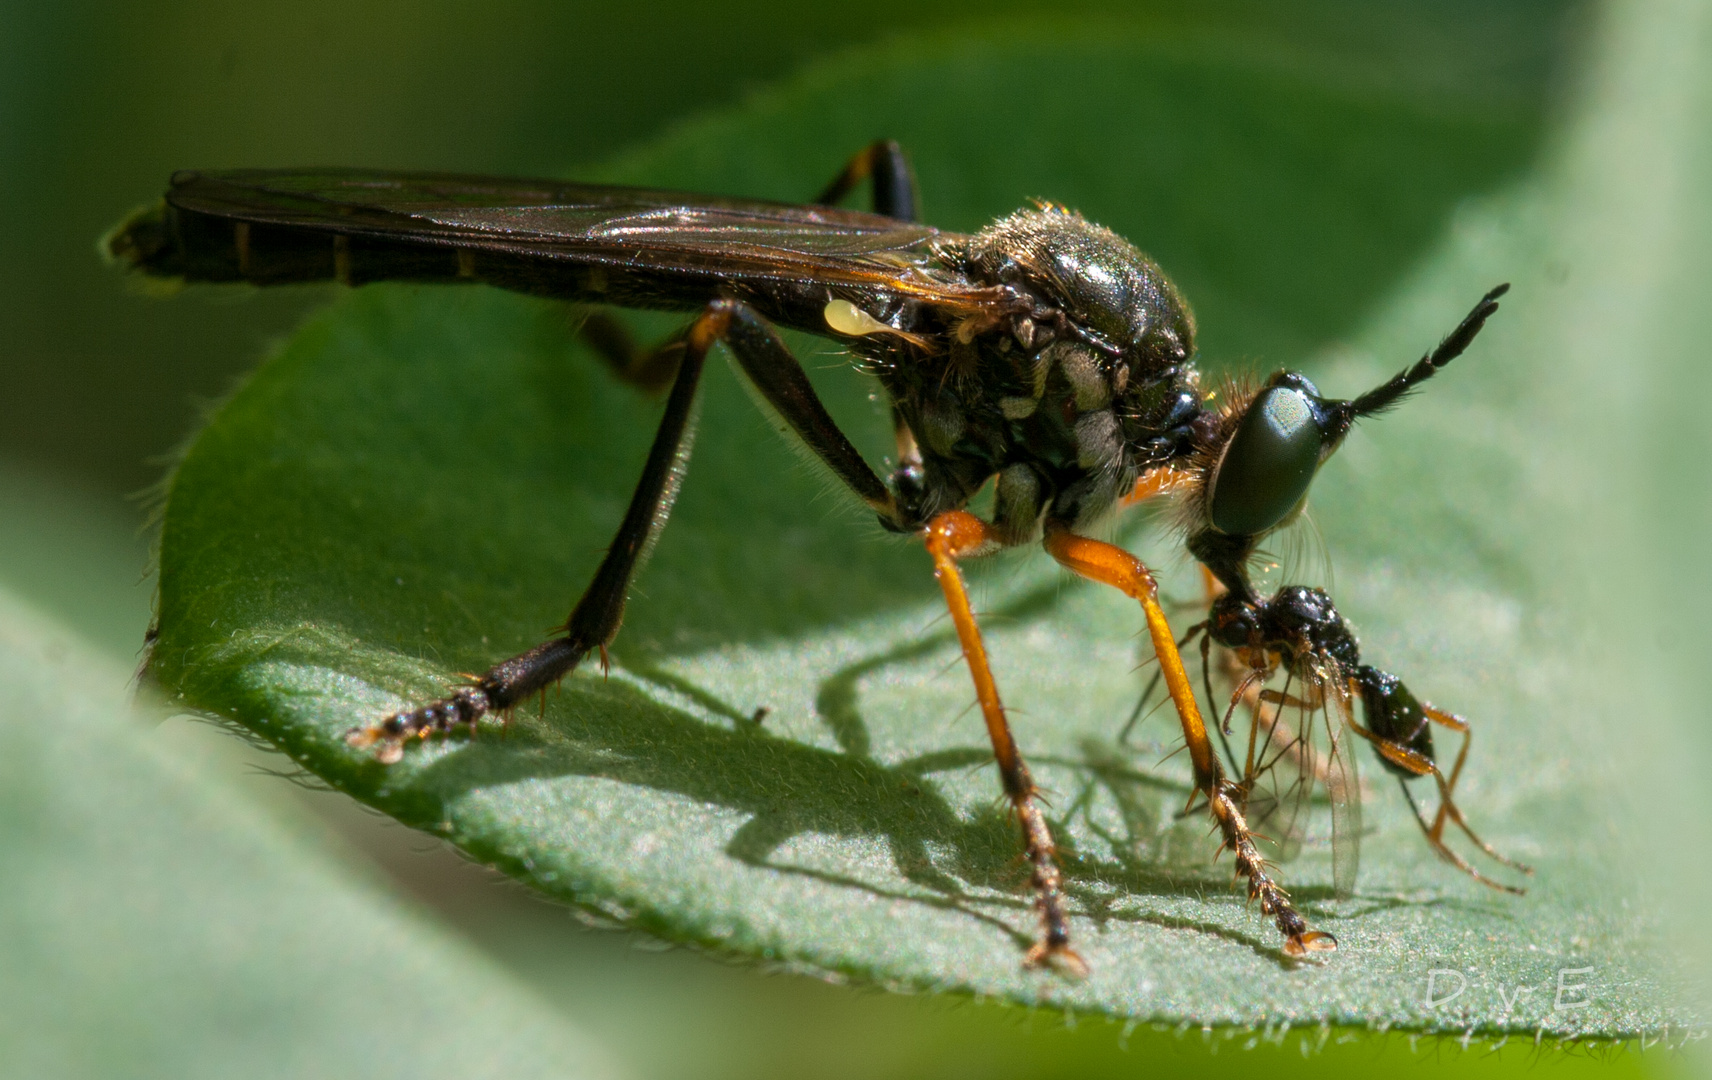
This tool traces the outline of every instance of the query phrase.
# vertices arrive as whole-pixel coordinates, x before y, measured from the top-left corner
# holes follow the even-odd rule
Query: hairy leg
[[[964,511],[948,511],[930,521],[923,534],[960,641],[999,768],[1002,787],[1020,826],[1040,925],[1040,936],[1024,962],[1030,966],[1052,965],[1079,977],[1086,974],[1086,964],[1071,947],[1053,839],[1037,800],[1037,792],[1015,742],[992,673],[958,565],[960,559],[981,555],[999,545],[990,525]]]
[[[1280,886],[1269,875],[1241,809],[1242,791],[1226,777],[1211,743],[1173,635],[1157,596],[1157,586],[1151,573],[1140,560],[1116,546],[1074,534],[1064,524],[1048,522],[1044,544],[1059,563],[1081,576],[1118,588],[1142,604],[1146,621],[1167,685],[1178,712],[1194,772],[1197,792],[1205,798],[1226,846],[1234,852],[1238,872],[1247,879],[1250,898],[1259,900],[1263,912],[1272,917],[1284,939],[1284,953],[1292,958],[1336,949],[1336,940],[1331,934],[1311,929]]]

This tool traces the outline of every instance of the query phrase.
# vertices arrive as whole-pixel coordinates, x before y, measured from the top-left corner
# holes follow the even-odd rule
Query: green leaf
[[[603,1054],[484,959],[372,882],[357,878],[317,846],[303,824],[274,819],[200,763],[181,759],[143,726],[155,717],[129,706],[124,669],[0,591],[0,677],[8,691],[0,729],[0,957],[0,1035],[6,1075],[169,1077],[373,1076],[424,1077],[605,1076],[614,1071]]]
[[[1343,946],[1324,967],[1285,963],[1270,925],[1232,886],[1201,818],[1176,819],[1189,790],[1171,722],[1149,718],[1134,749],[1113,742],[1144,683],[1137,609],[1118,594],[1066,580],[1035,550],[974,570],[995,666],[1024,751],[1051,800],[1089,980],[1076,984],[1020,967],[1034,924],[971,693],[920,547],[881,533],[779,440],[725,369],[709,370],[698,450],[672,522],[637,585],[608,675],[591,665],[501,733],[414,747],[390,769],[345,746],[342,733],[540,640],[585,584],[624,508],[659,407],[603,377],[558,306],[491,291],[369,286],[308,323],[215,417],[180,465],[164,525],[157,679],[189,705],[241,721],[339,788],[559,897],[669,939],[830,975],[1057,1005],[1173,1024],[1353,1025],[1615,1037],[1682,1022],[1647,959],[1652,938],[1621,844],[1636,823],[1597,799],[1625,778],[1601,766],[1597,720],[1569,709],[1564,673],[1586,649],[1564,624],[1549,567],[1563,508],[1536,492],[1539,440],[1566,441],[1549,416],[1513,408],[1553,369],[1539,329],[1552,323],[1548,199],[1528,177],[1541,133],[1537,115],[1445,93],[1399,93],[1290,56],[1098,25],[1045,31],[1033,26],[905,44],[816,70],[786,89],[688,127],[612,168],[605,178],[786,198],[810,195],[854,148],[885,132],[913,151],[930,221],[969,229],[1035,195],[1070,204],[1132,238],[1167,266],[1196,307],[1211,371],[1298,364],[1332,394],[1363,390],[1422,353],[1497,280],[1518,288],[1477,348],[1395,416],[1360,429],[1317,484],[1315,512],[1338,563],[1334,596],[1362,630],[1365,655],[1476,724],[1461,804],[1495,846],[1539,868],[1525,899],[1492,894],[1431,857],[1395,787],[1371,764],[1362,881],[1353,902],[1333,902],[1323,843],[1282,868],[1296,898]],[[822,343],[795,338],[833,412],[873,461],[886,454],[887,419],[870,386]],[[1119,531],[1185,600],[1200,587],[1164,529],[1133,521]],[[1427,1000],[1430,971],[1456,970],[1469,988],[1452,1004]]]

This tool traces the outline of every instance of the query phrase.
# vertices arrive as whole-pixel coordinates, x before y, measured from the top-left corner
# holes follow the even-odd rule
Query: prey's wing
[[[1266,700],[1259,685],[1249,691],[1248,709],[1251,723],[1249,743],[1252,747],[1242,768],[1249,805],[1245,811],[1256,834],[1269,844],[1277,859],[1288,862],[1299,855],[1308,826],[1313,798],[1321,777],[1320,754],[1314,742],[1318,727],[1315,712],[1290,695],[1297,685],[1287,678],[1280,696],[1291,701]]]
[[[1346,677],[1330,657],[1319,657],[1317,663],[1324,667],[1305,682],[1287,678],[1281,693],[1256,692],[1249,708],[1252,722],[1250,750],[1244,772],[1244,786],[1248,791],[1250,820],[1257,834],[1266,837],[1281,860],[1291,860],[1300,850],[1319,791],[1330,806],[1334,885],[1337,896],[1350,896],[1357,882],[1361,833],[1361,799],[1354,744],[1352,704]]]
[[[253,224],[566,260],[574,263],[712,276],[731,281],[811,283],[906,297],[949,308],[976,310],[1000,298],[1000,291],[977,287],[939,267],[933,255],[936,243],[953,236],[927,226],[849,210],[608,185],[440,174],[325,169],[179,172],[166,199],[180,209]]]
[[[1325,691],[1331,702],[1322,715],[1327,728],[1328,747],[1324,783],[1331,806],[1335,892],[1340,899],[1353,895],[1358,880],[1362,821],[1362,800],[1357,764],[1351,680],[1339,672]]]

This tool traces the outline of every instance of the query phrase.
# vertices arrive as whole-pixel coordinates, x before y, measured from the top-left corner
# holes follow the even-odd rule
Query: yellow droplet
[[[853,336],[861,336],[893,329],[850,302],[845,300],[833,299],[826,304],[823,315],[828,327],[838,333]]]

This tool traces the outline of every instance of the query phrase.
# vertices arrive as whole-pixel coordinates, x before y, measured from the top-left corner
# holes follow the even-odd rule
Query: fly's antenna
[[[1489,290],[1455,329],[1445,337],[1433,351],[1383,384],[1351,401],[1336,404],[1336,426],[1340,435],[1357,419],[1378,414],[1391,408],[1439,370],[1464,352],[1482,329],[1486,321],[1499,307],[1498,300],[1511,288],[1507,282]]]

